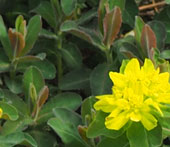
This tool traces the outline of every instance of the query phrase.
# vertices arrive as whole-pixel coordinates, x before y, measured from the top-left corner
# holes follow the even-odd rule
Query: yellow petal
[[[112,111],[115,107],[115,103],[114,99],[109,98],[106,98],[102,99],[98,101],[94,104],[94,108],[97,110],[101,110],[105,112],[112,112]]]
[[[151,130],[157,126],[157,121],[155,117],[151,114],[146,112],[144,113],[143,111],[141,121],[144,126],[148,131]]]
[[[160,73],[158,78],[160,79],[158,79],[161,83],[165,84],[163,83],[167,82],[165,83],[169,82],[169,73],[167,72],[163,72],[165,73]]]
[[[151,72],[156,71],[154,67],[153,62],[149,59],[145,59],[144,66],[142,68],[143,71],[148,73]]]
[[[106,127],[106,128],[115,130],[119,130],[120,129],[128,122],[129,118],[128,116],[127,118],[127,112],[123,112],[121,113],[116,117],[108,117],[110,116],[106,117],[105,123]]]
[[[115,107],[114,110],[113,109],[111,113],[108,117],[110,118],[113,117],[117,117],[122,110],[121,108],[117,107]]]
[[[3,112],[1,108],[0,109],[0,119],[2,116]]]
[[[141,114],[138,112],[132,112],[130,115],[130,119],[133,121],[138,122],[141,120]]]
[[[125,83],[126,79],[124,75],[120,73],[114,72],[109,72],[110,79],[111,79],[114,84],[114,86],[123,87],[125,86]]]
[[[140,66],[139,61],[135,58],[134,58],[130,60],[126,66],[125,71],[124,72],[126,76],[130,76],[130,78],[136,77],[136,75],[139,75],[140,71]]]
[[[114,98],[113,95],[101,95],[99,96],[94,96],[98,99],[102,99],[109,98]]]

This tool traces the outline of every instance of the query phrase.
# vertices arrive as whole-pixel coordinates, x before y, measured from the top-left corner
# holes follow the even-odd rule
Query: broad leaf
[[[42,16],[42,18],[46,20],[51,27],[55,29],[55,28],[57,25],[54,12],[53,13],[53,9],[50,3],[51,2],[46,1],[42,1],[39,6],[32,10],[32,12],[34,12]]]
[[[15,132],[17,133],[10,134],[6,136],[0,136],[0,140],[1,144],[7,145],[9,147],[13,147],[13,146],[21,144],[24,145],[35,147],[37,147],[37,143],[35,141],[32,137],[33,136],[31,136],[27,133],[19,132]]]
[[[112,66],[105,63],[104,64],[100,64],[96,67],[95,67],[90,76],[90,85],[92,93],[92,95],[96,95],[109,94],[112,92],[111,88],[113,84],[109,77],[109,72],[114,70],[113,69]]]
[[[16,108],[13,106],[7,103],[1,101],[0,103],[0,107],[2,110],[2,118],[12,120],[14,121],[18,119],[19,115],[18,117],[18,112]]]
[[[129,127],[131,128],[128,128],[127,132],[127,136],[129,140],[130,146],[131,147],[137,147],[135,146],[142,147],[149,147],[147,136],[147,135],[146,131],[141,123],[137,123],[135,122]]]
[[[65,108],[73,110],[76,110],[81,104],[81,98],[82,100],[81,96],[75,93],[67,92],[69,93],[63,93],[59,94],[54,97],[50,98],[50,100],[45,104],[40,112],[37,122],[40,123],[46,122],[49,118],[54,116],[52,110],[54,108]]]
[[[76,127],[80,122],[78,115],[66,109],[65,109],[58,108],[54,110],[54,112],[56,116],[56,118],[52,118],[48,121],[48,125],[53,128],[56,133],[60,136],[62,140],[65,144],[67,146],[72,146],[85,147],[86,145],[86,144],[81,138],[78,133],[78,131]],[[71,122],[70,120],[71,118]]]
[[[98,111],[96,114],[96,115],[93,121],[89,126],[87,132],[87,137],[92,138],[97,137],[101,135],[102,135],[112,138],[116,138],[123,134],[124,130],[122,127],[122,129],[118,131],[114,130],[110,130],[105,127],[105,118],[108,114],[105,113],[101,111]]]
[[[62,81],[59,81],[59,88],[62,90],[74,90],[88,88],[89,86],[89,80],[90,70],[88,69],[83,68],[75,70],[74,70],[70,72],[63,76],[64,77],[60,80]]]
[[[72,14],[76,7],[77,1],[78,0],[68,0],[70,1],[66,0],[62,0],[61,2],[61,6],[63,11],[65,14],[65,15],[70,16]]]
[[[101,139],[101,140],[97,146],[98,147],[112,147],[110,146],[117,147],[129,147],[129,142],[125,134],[124,134],[119,137],[114,139],[112,138],[105,138]]]
[[[82,63],[82,57],[81,53],[77,47],[76,45],[69,43],[67,45],[63,45],[63,48],[61,49],[62,57],[69,68],[73,68],[71,69],[81,67]]]

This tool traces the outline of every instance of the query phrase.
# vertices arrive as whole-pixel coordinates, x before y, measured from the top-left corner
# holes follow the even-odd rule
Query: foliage
[[[151,129],[148,129],[139,122],[134,122],[128,121],[119,130],[109,129],[105,123],[109,113],[101,111],[95,107],[98,98],[102,95],[112,95],[112,87],[114,83],[109,79],[109,71],[117,72],[120,66],[120,73],[123,74],[131,58],[137,58],[142,67],[146,58],[153,63],[153,69],[160,69],[160,73],[166,72],[169,76],[170,70],[169,60],[170,58],[170,4],[169,0],[161,1],[162,5],[161,9],[153,8],[154,16],[150,16],[147,10],[141,10],[141,6],[145,5],[150,0],[99,0],[28,0],[13,0],[9,2],[8,0],[0,0],[0,71],[1,75],[0,80],[0,142],[2,147],[22,146],[43,147],[54,147],[58,146],[79,147],[102,147],[107,146],[134,147],[138,146],[145,147],[156,147],[169,145],[168,138],[170,135],[169,114],[169,107],[161,107],[162,117],[156,104],[152,106],[152,114],[159,123]],[[160,88],[166,86],[163,79]]]

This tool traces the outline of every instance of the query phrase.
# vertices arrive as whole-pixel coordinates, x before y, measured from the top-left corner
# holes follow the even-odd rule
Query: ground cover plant
[[[166,147],[170,146],[169,138],[170,134],[170,66],[169,62],[170,56],[170,0],[50,0],[0,0],[0,147],[20,147],[24,146],[29,147],[107,147]]]

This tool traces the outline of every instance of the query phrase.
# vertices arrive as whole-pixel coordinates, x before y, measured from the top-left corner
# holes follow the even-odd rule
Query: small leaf
[[[135,146],[142,147],[149,147],[147,136],[146,130],[144,128],[141,123],[137,123],[135,122],[129,127],[131,128],[128,128],[127,132],[127,136],[129,140],[130,146],[131,147],[137,147]],[[138,132],[138,133],[136,132],[137,130]]]
[[[48,121],[48,125],[53,128],[58,135],[59,135],[66,146],[70,146],[85,147],[86,145],[86,144],[81,138],[76,127],[79,123],[80,124],[81,119],[80,118],[77,114],[73,112],[63,108],[57,108],[53,110],[56,116],[56,118],[52,118]],[[71,122],[70,120],[71,118]]]
[[[41,29],[42,25],[41,21],[41,17],[37,15],[35,16],[33,16],[30,20],[28,24],[27,33],[25,40],[26,41],[25,46],[25,47],[20,54],[20,56],[22,56],[26,54],[32,49],[34,44],[38,37],[38,35]]]
[[[4,24],[2,16],[0,14],[0,39],[6,54],[11,61],[13,53],[12,49],[8,35],[5,27],[5,24]]]
[[[14,121],[10,120],[7,120],[4,124],[0,134],[5,136],[6,135],[12,134],[13,133],[22,131],[26,129],[29,125],[33,124],[33,120],[29,117],[28,116],[24,116],[20,115],[18,119]]]
[[[70,72],[63,76],[64,77],[60,80],[62,81],[59,81],[59,88],[62,90],[74,90],[88,88],[89,86],[89,79],[90,71],[89,69],[81,68],[82,69],[77,69]]]
[[[66,0],[62,0],[61,2],[61,6],[63,11],[65,14],[65,15],[70,16],[72,14],[76,7],[77,1],[78,0],[68,0],[70,1]]]
[[[118,0],[120,1],[114,0],[109,0],[108,4],[109,3],[110,10],[111,10],[116,6],[120,8],[122,12],[124,11],[126,0]]]
[[[161,21],[157,21],[156,20],[149,22],[149,24],[151,28],[154,32],[156,37],[157,44],[157,48],[160,50],[163,50],[164,49],[165,41],[167,37],[165,26]]]
[[[28,55],[27,56],[23,56],[18,58],[16,58],[16,60],[18,63],[20,62],[24,63],[22,62],[29,62],[40,61],[42,59],[40,57]]]
[[[141,46],[141,42],[140,44],[141,39],[142,31],[145,24],[141,17],[137,16],[134,18],[136,18],[135,21],[135,29],[134,27],[135,38],[139,49]]]
[[[10,89],[10,91],[16,94],[18,94],[22,92],[22,77],[20,76],[18,76],[14,79],[10,79],[9,77],[5,76],[5,82],[6,86]]]
[[[114,139],[112,138],[103,138],[99,143],[97,146],[98,147],[112,147],[110,146],[117,147],[128,147],[129,143],[129,142],[125,134],[124,134],[119,137]]]
[[[113,84],[109,77],[109,71],[113,70],[112,66],[107,64],[99,64],[99,65],[95,67],[90,76],[90,85],[92,93],[92,95],[97,95],[108,94],[112,92],[111,88]]]
[[[47,86],[44,86],[41,90],[39,94],[38,102],[38,106],[41,107],[42,107],[44,103],[45,103],[48,98],[49,92],[49,90]]]
[[[103,21],[105,14],[105,6],[108,0],[100,0],[98,11],[98,22],[100,31],[103,35],[104,31],[103,33],[104,30],[103,29]]]
[[[19,55],[25,46],[25,40],[23,35],[19,32],[12,32],[14,31],[10,28],[8,31],[8,34],[11,44],[14,54],[14,57],[19,56]]]
[[[54,79],[56,75],[56,69],[54,65],[54,64],[49,61],[45,59],[46,60],[41,61],[27,62],[19,63],[17,67],[17,69],[18,71],[23,72],[30,66],[34,66],[38,68],[42,73],[43,77],[46,79]]]
[[[25,97],[28,102],[30,96],[29,93],[30,85],[31,83],[34,84],[35,88],[37,93],[39,93],[42,88],[43,88],[45,84],[42,74],[38,68],[32,66],[30,67],[25,71],[23,79],[23,85],[25,93]]]
[[[40,130],[41,131],[37,130],[34,130],[28,133],[31,134],[31,135],[35,140],[37,143],[38,147],[48,147],[46,146],[53,147],[57,145],[57,143],[56,138],[48,132],[46,131],[47,132]]]
[[[32,10],[31,12],[34,12],[42,16],[43,20],[44,18],[52,28],[55,28],[57,25],[54,12],[53,13],[53,9],[50,3],[51,2],[46,1],[42,1],[39,5],[39,6]]]
[[[108,13],[107,12],[103,21],[104,33],[104,37],[103,41],[105,45],[109,48],[110,48],[111,44],[112,44],[116,37],[119,32],[121,25],[122,22],[121,11],[119,7],[115,7],[111,12]]]
[[[164,58],[165,59],[170,59],[170,50],[165,50],[161,52],[160,57]]]
[[[68,67],[72,68],[72,69],[76,68],[81,67],[82,63],[82,57],[81,53],[75,44],[68,43],[67,45],[63,45],[63,48],[61,50],[63,60],[64,60]]]
[[[52,109],[55,108],[65,108],[73,110],[76,110],[81,104],[81,98],[82,100],[81,96],[75,93],[67,92],[68,93],[63,93],[59,94],[54,97],[50,98],[49,100],[42,108],[39,115],[38,120],[37,122],[39,123],[46,122],[49,118],[54,116],[52,112]]]
[[[10,147],[21,144],[34,147],[37,147],[37,145],[35,141],[32,137],[33,136],[31,136],[27,133],[20,132],[17,132],[10,134],[6,136],[0,136],[0,140],[1,144],[4,144],[8,146],[9,147]]]
[[[26,26],[26,22],[23,17],[22,15],[19,15],[16,20],[15,22],[15,26],[16,32],[18,32],[22,34],[24,38],[25,38],[27,31]]]
[[[2,113],[2,118],[3,118],[15,121],[16,120],[17,120],[19,116],[18,115],[17,109],[13,106],[4,102],[0,102],[0,108],[1,108],[3,112]]]
[[[92,111],[94,103],[96,102],[95,97],[89,97],[85,99],[82,104],[81,108],[81,112],[82,120],[84,123],[84,124],[88,125],[92,120]],[[86,118],[87,117],[89,118]],[[86,120],[87,119],[89,120]]]
[[[118,131],[112,130],[110,130],[106,128],[104,122],[105,124],[105,118],[108,114],[105,113],[101,111],[97,111],[96,115],[93,121],[89,126],[87,132],[87,137],[92,138],[97,137],[101,135],[102,135],[112,138],[116,138],[123,134],[124,131],[122,127],[122,129]]]
[[[146,57],[148,57],[153,60],[154,51],[153,48],[157,48],[156,37],[154,33],[150,27],[148,26],[150,25],[145,24],[145,26],[143,28],[141,38],[141,46],[143,50],[143,54],[144,53]]]
[[[159,124],[158,126],[150,131],[147,132],[147,134],[149,142],[149,147],[157,147],[161,146],[163,138],[162,137],[162,128]]]

